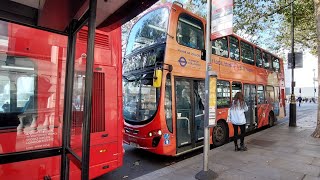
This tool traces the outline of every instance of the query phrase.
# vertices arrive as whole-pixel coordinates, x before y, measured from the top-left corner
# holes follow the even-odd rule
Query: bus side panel
[[[117,141],[118,145],[117,146],[117,153],[118,157],[117,166],[118,167],[122,166],[123,160],[124,149],[123,148],[123,137],[124,129],[123,131],[124,125],[123,113],[122,108],[123,108],[122,91],[122,47],[121,32],[121,28],[118,28],[111,32],[110,35],[112,37],[111,41],[112,47],[111,53],[112,62],[116,65],[117,81],[117,85],[116,83],[117,89],[117,93],[116,91],[117,97],[117,116],[118,114],[117,121]]]
[[[45,176],[50,176],[55,175],[60,173],[60,157],[54,157],[50,158],[47,158],[31,160],[1,165],[0,166],[0,179],[6,180],[7,179],[14,179],[35,180],[43,180]]]

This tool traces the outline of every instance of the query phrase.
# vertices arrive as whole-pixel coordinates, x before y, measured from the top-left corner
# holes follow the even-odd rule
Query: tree
[[[318,83],[320,79],[320,45],[320,0],[314,0],[314,9],[316,20],[317,38],[318,61]],[[312,134],[313,137],[320,138],[320,106],[318,105],[317,123],[317,126],[315,130]],[[319,103],[320,92],[318,90],[318,103]],[[320,85],[319,87],[319,83],[318,84],[318,88],[319,90]]]

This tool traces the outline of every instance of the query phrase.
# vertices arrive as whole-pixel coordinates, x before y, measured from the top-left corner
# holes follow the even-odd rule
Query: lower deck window
[[[226,81],[218,80],[217,83],[217,106],[218,108],[225,107],[229,107],[230,103],[230,82]]]

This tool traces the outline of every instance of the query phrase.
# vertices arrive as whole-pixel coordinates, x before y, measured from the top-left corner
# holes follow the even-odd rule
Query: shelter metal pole
[[[60,174],[61,174],[60,178],[61,180],[65,180],[69,179],[69,161],[67,156],[68,150],[67,148],[70,146],[70,133],[72,106],[72,97],[73,89],[74,77],[73,79],[74,73],[75,49],[76,41],[76,35],[73,31],[75,22],[73,21],[72,21],[69,26],[68,45],[67,49],[66,68],[65,83],[65,87],[64,92],[65,90],[64,99],[64,111],[63,118],[62,147],[61,167]]]
[[[88,32],[87,53],[86,70],[85,79],[84,110],[83,133],[82,156],[82,166],[81,179],[84,180],[88,180],[89,178],[89,172],[90,150],[90,136],[91,118],[92,96],[93,75],[94,53],[94,44],[95,36],[96,22],[96,18],[97,0],[90,0],[89,9]]]

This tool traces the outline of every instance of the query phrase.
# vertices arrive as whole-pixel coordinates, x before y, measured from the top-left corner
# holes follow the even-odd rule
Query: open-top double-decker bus
[[[124,142],[133,146],[147,150],[157,154],[175,156],[202,147],[204,135],[204,96],[205,92],[204,83],[206,64],[201,58],[201,52],[205,47],[205,20],[181,7],[180,5],[167,3],[152,9],[139,19],[132,28],[129,36],[123,63],[123,82],[124,86],[123,93],[123,110],[125,122],[125,129]],[[272,126],[277,119],[285,116],[285,92],[283,62],[280,58],[243,39],[236,35],[231,35],[212,41],[212,50],[213,50],[211,67],[218,74],[217,89],[217,125],[210,132],[211,143],[215,145],[221,145],[228,141],[229,137],[233,137],[233,129],[231,123],[227,121],[228,109],[235,93],[241,90],[244,94],[249,110],[246,114],[248,131],[268,125]]]

